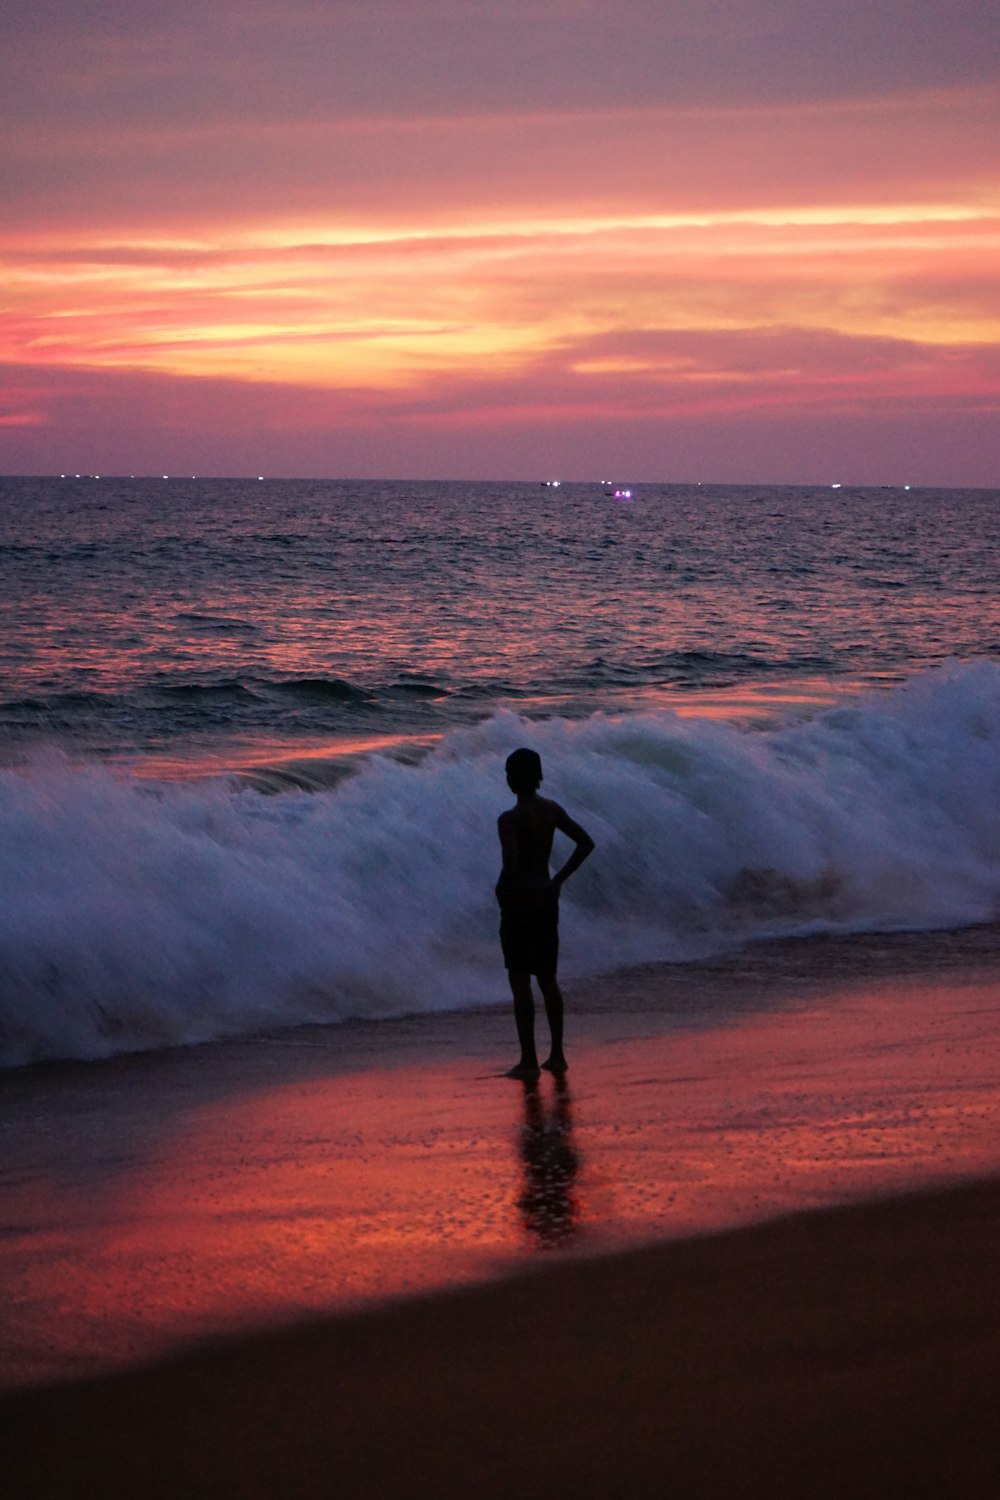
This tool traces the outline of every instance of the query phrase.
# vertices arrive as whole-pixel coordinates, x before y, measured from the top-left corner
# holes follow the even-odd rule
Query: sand
[[[263,1336],[236,1339],[140,1372],[9,1397],[0,1407],[0,1449],[9,1497],[237,1497],[359,1496],[432,1497],[583,1496],[757,1497],[761,1500],[925,1496],[938,1500],[994,1500],[1000,1485],[1000,1445],[994,1410],[1000,1370],[1000,1310],[996,1274],[1000,1192],[994,1184],[885,1204],[814,1213],[708,1239],[553,1265],[536,1274]]]
[[[695,969],[639,971],[575,989],[569,1088],[526,1090],[496,1076],[508,1059],[510,1018],[494,1014],[307,1033],[20,1075],[4,1084],[3,1367],[9,1391],[0,1401],[0,1471],[5,1496],[582,1495],[995,1497],[1000,1491],[1000,1444],[992,1431],[999,1366],[997,1248],[1000,1190],[990,1182],[1000,1139],[1000,1013],[994,928],[963,936],[774,945]]]

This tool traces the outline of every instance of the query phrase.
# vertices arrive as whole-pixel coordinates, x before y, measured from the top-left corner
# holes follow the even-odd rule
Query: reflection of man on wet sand
[[[532,1080],[524,1082],[524,1117],[519,1144],[523,1173],[522,1190],[517,1202],[524,1228],[538,1248],[545,1250],[556,1248],[569,1241],[577,1230],[580,1208],[574,1186],[581,1162],[573,1144],[571,1104],[567,1080],[558,1074],[553,1083],[554,1093],[551,1108],[547,1111],[543,1105],[538,1081]]]
[[[563,1047],[563,1001],[556,977],[558,957],[558,898],[562,885],[592,851],[595,842],[555,801],[537,795],[542,778],[541,759],[535,751],[523,748],[513,752],[506,761],[507,784],[517,797],[516,805],[498,817],[498,830],[504,865],[495,891],[501,908],[500,938],[513,999],[521,1058],[507,1076],[530,1079],[540,1075],[534,1036],[534,1002],[530,976],[537,976],[551,1035],[551,1053],[541,1066],[558,1075],[567,1071]],[[565,865],[550,878],[549,861],[556,828],[576,845]]]

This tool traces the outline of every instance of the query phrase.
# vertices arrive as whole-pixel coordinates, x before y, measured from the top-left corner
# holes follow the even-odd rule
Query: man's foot
[[[538,1062],[527,1062],[523,1060],[502,1075],[508,1078],[526,1081],[534,1081],[538,1079],[540,1072]]]
[[[558,1076],[564,1075],[568,1070],[568,1064],[565,1058],[562,1054],[553,1054],[542,1063],[541,1067],[552,1074]]]

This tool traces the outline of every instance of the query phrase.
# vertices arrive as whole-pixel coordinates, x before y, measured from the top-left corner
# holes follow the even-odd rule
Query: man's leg
[[[521,1050],[520,1062],[507,1072],[507,1076],[517,1078],[538,1078],[539,1068],[535,1046],[534,1024],[535,1010],[530,974],[522,971],[508,970],[508,977],[513,998],[516,1028]]]
[[[550,1055],[541,1066],[554,1074],[563,1074],[568,1068],[563,1049],[564,1002],[554,971],[553,973],[537,976],[542,995],[551,1036],[551,1046]]]

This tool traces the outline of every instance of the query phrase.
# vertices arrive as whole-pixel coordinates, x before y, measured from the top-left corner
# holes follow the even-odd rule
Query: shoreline
[[[8,1288],[0,1385],[27,1386],[145,1364],[180,1346],[475,1283],[494,1283],[538,1263],[595,1258],[650,1241],[678,1241],[812,1209],[977,1178],[995,1170],[1000,1108],[1000,928],[995,925],[952,933],[795,940],[763,944],[703,964],[637,969],[567,987],[571,1068],[564,1090],[547,1078],[533,1091],[500,1077],[515,1043],[508,1007],[286,1032],[87,1064],[51,1064],[6,1075],[0,1095],[7,1232],[0,1242],[0,1283]]]

